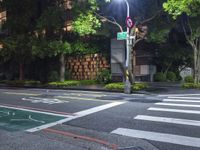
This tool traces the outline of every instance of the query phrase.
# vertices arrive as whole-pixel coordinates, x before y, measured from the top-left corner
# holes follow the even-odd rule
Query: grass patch
[[[87,85],[91,85],[96,84],[96,81],[94,80],[79,80],[81,81],[75,80],[67,80],[69,81],[59,82],[51,82],[47,84],[54,87],[68,87],[72,86]]]
[[[125,86],[125,84],[121,82],[117,83],[111,83],[106,85],[105,88],[111,90],[116,90],[123,91]],[[133,91],[143,90],[148,88],[148,84],[144,83],[137,83],[133,84],[131,88],[132,88],[132,92]]]

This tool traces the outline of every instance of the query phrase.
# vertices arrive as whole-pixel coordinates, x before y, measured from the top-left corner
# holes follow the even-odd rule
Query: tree
[[[6,38],[2,40],[3,48],[0,52],[2,57],[5,61],[11,59],[16,62],[19,66],[19,79],[22,80],[24,79],[24,64],[28,62],[30,59],[31,55],[30,38],[29,38],[34,29],[36,13],[37,11],[37,5],[36,1],[30,0],[12,1],[14,0],[5,0],[0,4],[6,9],[7,13],[7,19],[4,25],[3,26],[3,31],[7,33],[7,37]]]
[[[187,41],[189,43],[193,50],[194,54],[194,83],[199,83],[200,81],[200,21],[199,23],[200,15],[200,1],[198,0],[168,0],[163,6],[165,11],[172,15],[174,19],[182,19],[182,25],[184,34]]]
[[[37,33],[35,37],[36,41],[34,46],[33,49],[36,56],[44,57],[46,56],[50,57],[55,56],[59,56],[60,64],[60,80],[62,83],[65,79],[65,54],[69,54],[71,50],[70,44],[64,38],[65,33],[64,24],[66,20],[65,19],[65,14],[64,1],[60,0],[55,0],[48,3],[46,8],[43,12],[39,18],[37,22]]]
[[[68,34],[72,34],[67,32],[66,31],[65,24],[67,17],[66,19],[67,12],[65,6],[65,1],[63,0],[52,0],[51,2],[47,3],[47,6],[38,20],[37,25],[37,34],[34,49],[35,54],[41,56],[59,56],[60,58],[60,81],[64,81],[65,79],[65,55],[68,54],[68,55],[74,52],[75,51],[72,51],[70,43],[68,42],[70,38]],[[82,36],[96,34],[97,29],[101,26],[100,22],[94,14],[98,7],[96,1],[97,0],[90,0],[80,1],[78,0],[74,2],[72,6],[73,20],[72,27],[73,25],[73,33],[79,35],[77,36]],[[73,41],[75,40],[74,38]],[[41,45],[40,43],[41,40]]]

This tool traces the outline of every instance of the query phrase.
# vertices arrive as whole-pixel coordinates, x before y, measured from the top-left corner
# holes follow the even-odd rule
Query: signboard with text
[[[117,33],[117,40],[126,40],[127,38],[127,32],[121,32]]]

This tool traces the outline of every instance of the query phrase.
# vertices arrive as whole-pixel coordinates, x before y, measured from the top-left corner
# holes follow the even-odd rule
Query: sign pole
[[[127,0],[125,0],[127,7],[127,20],[126,18],[127,26],[127,32],[126,47],[126,56],[125,71],[125,76],[126,74],[125,81],[126,79],[125,84],[124,93],[129,94],[131,93],[131,84],[129,78],[129,69],[130,53],[130,30],[128,24],[129,19],[128,21],[128,19],[130,15],[130,11],[129,4]]]

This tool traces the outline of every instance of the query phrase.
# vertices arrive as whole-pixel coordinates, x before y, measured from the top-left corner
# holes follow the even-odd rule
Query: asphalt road
[[[99,150],[111,149],[134,150],[200,150],[200,92],[196,91],[180,91],[168,94],[154,94],[150,95],[142,94],[135,94],[129,95],[117,93],[102,92],[59,90],[37,89],[0,89],[0,122],[2,117],[2,108],[7,108],[19,111],[31,112],[36,113],[47,114],[49,118],[57,116],[65,117],[49,123],[44,123],[38,126],[28,129],[21,128],[16,132],[5,130],[5,124],[0,123],[0,150],[19,150],[24,149],[28,150],[37,149],[81,150]],[[21,127],[27,124],[21,122]],[[8,126],[13,123],[9,122]]]

